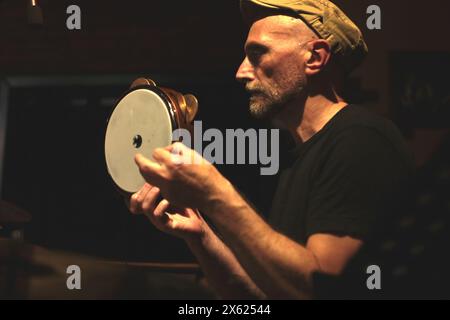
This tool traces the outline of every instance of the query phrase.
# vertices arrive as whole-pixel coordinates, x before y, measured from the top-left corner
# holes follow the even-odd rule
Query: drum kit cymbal
[[[211,299],[215,296],[205,283],[202,276],[198,265],[182,263],[134,263],[109,260],[56,250],[51,250],[38,246],[12,240],[0,238],[0,300],[5,299],[55,300],[66,299],[174,299]],[[70,286],[74,283],[74,276],[78,277],[79,287]],[[78,274],[70,270],[79,270]]]
[[[209,299],[215,297],[202,280],[199,266],[195,264],[115,262],[66,252],[51,250],[25,243],[22,237],[1,234],[2,230],[21,230],[31,222],[32,216],[27,211],[5,201],[0,201],[0,299],[172,299]],[[122,194],[129,194],[138,191],[145,183],[134,162],[134,157],[137,152],[150,158],[154,149],[167,146],[173,142],[172,134],[175,129],[182,128],[192,131],[192,122],[198,110],[197,98],[189,94],[184,95],[172,89],[157,86],[151,79],[139,78],[133,82],[129,90],[117,102],[109,119],[105,139],[105,154],[106,166],[113,183]],[[68,288],[69,268],[75,266],[81,270],[81,290]]]
[[[24,227],[31,222],[31,214],[25,210],[17,206],[5,201],[0,200],[0,237],[10,237],[16,239],[22,239],[23,235]]]
[[[7,299],[53,300],[68,299],[160,299],[175,300],[194,299],[212,299],[216,297],[205,283],[198,265],[193,263],[129,262],[114,261],[67,252],[47,249],[36,245],[29,244],[16,237],[2,235],[0,239],[0,300]],[[0,224],[3,229],[20,229],[31,221],[31,215],[23,209],[4,201],[0,201]],[[69,268],[75,266],[80,269],[80,289],[72,288],[68,285],[71,274]]]

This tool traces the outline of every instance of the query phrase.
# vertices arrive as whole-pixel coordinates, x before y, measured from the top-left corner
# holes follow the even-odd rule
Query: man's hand
[[[134,194],[129,200],[128,206],[131,212],[135,214],[145,214],[158,229],[164,232],[178,237],[184,240],[197,258],[208,280],[208,282],[222,298],[231,299],[246,299],[265,298],[265,295],[256,286],[239,263],[230,249],[224,244],[203,219],[197,210],[189,209],[191,208],[178,209],[171,207],[167,199],[157,203],[160,196],[160,189],[146,183],[141,190]]]
[[[157,203],[160,193],[160,189],[149,184],[145,184],[141,189],[141,190],[131,196],[129,203],[129,210],[134,214],[142,214],[146,215],[155,227],[161,231],[178,237],[187,240],[201,238],[205,232],[206,222],[203,220],[198,211],[188,208],[176,208],[170,205],[169,201],[163,200]]]
[[[172,204],[178,207],[204,208],[207,203],[213,201],[221,196],[222,189],[230,183],[221,175],[214,166],[192,149],[188,148],[181,143],[176,143],[163,149],[156,149],[153,153],[153,157],[156,162],[150,160],[139,154],[134,158],[144,179],[150,184],[158,187],[164,197]]]

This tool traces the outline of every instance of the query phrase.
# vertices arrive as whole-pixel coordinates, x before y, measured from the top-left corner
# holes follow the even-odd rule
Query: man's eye
[[[259,63],[263,54],[263,52],[259,50],[257,51],[252,51],[248,52],[247,56],[251,63],[255,64]]]

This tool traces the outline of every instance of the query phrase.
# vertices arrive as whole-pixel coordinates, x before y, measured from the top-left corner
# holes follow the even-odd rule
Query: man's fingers
[[[138,207],[138,203],[137,201],[138,197],[138,193],[134,193],[130,198],[129,203],[129,208],[130,212],[134,214],[138,214],[137,207]]]
[[[188,150],[190,150],[189,148],[182,143],[180,142],[176,142],[172,144],[163,149],[171,153],[182,154]]]
[[[164,199],[157,206],[153,211],[148,214],[147,215],[147,216],[153,224],[157,227],[162,230],[167,227],[166,226],[169,218],[165,213],[167,209],[168,209],[170,205],[168,201]]]
[[[173,154],[169,151],[163,148],[159,148],[154,150],[153,154],[152,154],[154,159],[160,163],[165,165],[167,166],[173,163],[174,163],[174,154]]]
[[[160,191],[159,188],[155,187],[153,187],[146,195],[146,196],[143,200],[142,204],[141,205],[142,209],[146,214],[146,212],[150,212],[154,209],[156,200],[157,200],[159,195],[160,195]]]
[[[153,212],[155,217],[159,218],[163,218],[164,216],[168,217],[166,215],[166,211],[169,209],[170,205],[169,201],[168,201],[165,199],[163,199],[158,205]]]
[[[131,213],[136,214],[142,213],[142,205],[148,193],[152,190],[153,186],[147,183],[140,189],[140,190],[131,196],[128,202],[129,210],[130,208]]]
[[[201,163],[201,157],[196,155],[198,153],[179,142],[177,142],[163,149],[163,151],[158,150],[156,155],[157,157],[161,156],[162,157],[160,161],[164,163],[183,164],[194,164]],[[196,159],[200,162],[195,162]]]
[[[152,161],[141,154],[137,153],[139,154],[136,154],[134,159],[139,169],[143,171],[154,172],[158,172],[161,166],[159,164]]]
[[[135,159],[135,161],[140,171],[140,172],[146,181],[151,183],[153,185],[158,185],[161,181],[162,170],[162,166],[159,164],[148,159],[142,155],[140,154],[136,154]]]
[[[145,183],[143,187],[142,187],[138,193],[137,202],[140,204],[142,204],[148,193],[152,190],[153,186],[147,183]]]

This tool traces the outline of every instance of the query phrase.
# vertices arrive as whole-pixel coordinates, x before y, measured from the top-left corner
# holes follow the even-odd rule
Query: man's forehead
[[[290,37],[301,36],[307,34],[309,30],[307,26],[299,19],[283,15],[272,15],[263,17],[254,21],[249,31],[249,38],[257,38],[266,37],[275,38]]]

